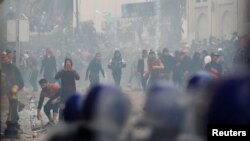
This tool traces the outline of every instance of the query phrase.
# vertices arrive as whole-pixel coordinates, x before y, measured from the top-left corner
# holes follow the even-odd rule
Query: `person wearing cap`
[[[90,87],[94,86],[94,85],[99,83],[100,79],[99,81],[99,73],[100,71],[105,79],[105,77],[104,70],[103,70],[101,62],[101,53],[96,53],[94,58],[91,61],[88,66],[86,73],[85,80],[89,79],[90,83]]]
[[[158,81],[162,79],[164,66],[161,60],[158,58],[157,57],[155,52],[151,50],[149,53],[148,60],[148,67],[149,73],[148,71],[149,75],[148,86],[150,86]]]
[[[211,56],[212,59],[210,63],[206,64],[205,69],[206,70],[210,72],[213,76],[213,77],[218,78],[222,75],[222,66],[219,62],[219,54],[215,53],[212,53]]]
[[[4,77],[4,84],[3,91],[1,91],[1,95],[6,95],[8,96],[9,104],[9,110],[8,114],[7,121],[6,120],[7,127],[4,133],[6,136],[10,136],[15,135],[13,136],[18,136],[18,131],[20,130],[20,126],[18,122],[19,118],[18,113],[20,111],[24,108],[24,104],[20,103],[17,98],[17,95],[20,90],[24,87],[24,82],[21,74],[19,70],[16,66],[11,63],[11,59],[7,52],[3,52],[5,53],[2,53],[2,69],[1,76]]]
[[[40,96],[37,109],[37,118],[40,119],[41,117],[41,108],[43,107],[43,103],[45,98],[49,98],[49,99],[45,105],[44,107],[44,111],[49,121],[48,125],[53,125],[57,122],[56,121],[58,115],[60,99],[60,89],[58,85],[54,83],[48,83],[46,79],[42,79],[40,80],[39,81],[40,86],[42,89],[40,95]],[[51,118],[51,110],[53,110],[53,115]]]
[[[147,64],[148,60],[148,54],[147,50],[143,50],[142,52],[142,56],[138,61],[137,68],[137,72],[140,74],[141,78],[141,84],[143,88],[144,91],[146,91],[147,85],[147,81],[149,76],[148,73],[148,62]]]

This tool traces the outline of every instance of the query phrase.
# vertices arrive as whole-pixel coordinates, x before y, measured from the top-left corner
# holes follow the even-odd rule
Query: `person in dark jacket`
[[[90,87],[94,86],[94,85],[99,83],[100,79],[99,81],[99,72],[101,71],[102,74],[105,79],[105,77],[104,70],[103,70],[101,62],[101,55],[100,53],[96,53],[95,56],[95,58],[90,61],[92,62],[90,62],[86,72],[85,80],[89,79],[90,83]]]
[[[46,54],[43,59],[42,62],[41,68],[40,70],[40,74],[44,73],[43,74],[43,76],[48,82],[53,83],[55,82],[54,76],[57,71],[56,65],[56,61],[55,57],[50,49],[46,49]]]
[[[195,52],[191,61],[191,67],[192,65],[191,70],[193,75],[194,74],[199,71],[203,69],[203,61],[201,57],[201,54],[199,52]]]
[[[181,57],[180,68],[182,71],[182,77],[180,82],[181,86],[185,86],[186,84],[186,82],[190,76],[191,68],[192,67],[191,64],[191,57],[189,55],[189,51],[186,49],[184,49],[181,53]]]
[[[142,53],[142,59],[141,57],[138,61],[137,67],[137,71],[140,75],[141,79],[141,83],[144,91],[146,91],[147,85],[147,81],[149,76],[148,69],[148,63],[147,65],[148,59],[148,54],[147,50],[143,50]]]
[[[180,85],[182,80],[183,74],[183,70],[181,66],[181,52],[177,50],[175,51],[174,60],[175,64],[174,62],[173,73],[173,80],[176,85]]]
[[[62,114],[62,110],[66,102],[70,95],[76,93],[76,85],[75,80],[80,80],[80,76],[79,75],[76,71],[72,69],[73,63],[71,59],[70,58],[66,58],[64,64],[64,69],[60,70],[55,76],[56,81],[57,80],[61,80],[61,107],[62,105],[59,115],[59,119],[61,120],[63,119]]]
[[[7,127],[4,132],[5,136],[9,137],[18,137],[20,128],[20,126],[18,122],[19,119],[18,110],[20,111],[20,107],[22,109],[24,106],[24,104],[20,103],[17,98],[18,93],[24,86],[24,82],[21,74],[19,70],[16,66],[11,63],[12,61],[12,59],[6,52],[2,54],[3,59],[2,66],[2,72],[1,76],[5,78],[4,81],[4,83],[3,94],[8,96],[9,102],[9,110],[8,114],[7,121],[6,120]],[[19,106],[19,110],[18,108]]]
[[[5,80],[6,85],[6,89],[8,92],[13,85],[18,85],[19,89],[22,89],[24,86],[24,84],[22,76],[19,70],[16,66],[11,63],[12,62],[12,58],[11,58],[6,54],[8,53],[3,53],[2,56],[3,54],[2,58],[3,56],[2,71],[3,74],[6,78],[6,82]]]
[[[113,78],[116,84],[119,85],[120,85],[121,78],[122,72],[122,68],[126,67],[125,61],[122,58],[120,51],[116,50],[114,54],[114,57],[111,59],[109,65],[108,63],[108,68],[111,69]]]
[[[168,80],[170,79],[170,74],[173,70],[174,64],[174,58],[169,54],[169,50],[166,48],[164,48],[162,54],[162,56],[160,58],[164,66],[164,71],[163,69],[165,79]]]
[[[212,59],[210,63],[209,63],[205,66],[205,70],[206,70],[211,73],[213,77],[218,78],[220,78],[222,74],[222,66],[218,61],[219,55],[215,53],[212,53],[211,55]]]

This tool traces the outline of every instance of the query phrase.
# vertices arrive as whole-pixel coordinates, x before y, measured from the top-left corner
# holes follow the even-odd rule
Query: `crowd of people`
[[[84,23],[76,33],[71,25],[62,26],[52,38],[49,34],[46,43],[34,42],[29,45],[25,43],[18,59],[15,50],[8,49],[2,50],[1,95],[7,96],[9,101],[9,110],[5,135],[17,135],[20,129],[18,112],[25,106],[17,100],[18,94],[21,90],[28,91],[31,85],[33,93],[40,91],[37,109],[37,118],[41,120],[42,108],[48,120],[48,126],[56,126],[57,120],[71,124],[70,128],[66,125],[64,133],[52,135],[48,140],[56,141],[67,140],[103,140],[107,141],[118,140],[154,141],[169,140],[205,140],[207,131],[207,125],[218,124],[250,124],[249,105],[249,72],[245,72],[243,66],[249,71],[250,61],[250,31],[245,37],[239,37],[237,33],[233,33],[231,40],[211,38],[207,40],[195,40],[190,44],[171,46],[160,43],[160,48],[155,49],[155,45],[150,41],[146,41],[142,36],[143,28],[139,19],[132,24],[137,31],[126,35],[137,34],[138,42],[134,42],[135,37],[126,38],[124,33],[127,28],[122,30],[115,35],[111,35],[112,26],[103,34],[97,33],[92,22]],[[130,115],[131,105],[124,92],[126,84],[139,88],[145,95],[145,102],[142,117],[133,127],[137,129],[143,129],[151,131],[144,136],[139,138],[133,130],[128,131],[125,139],[120,139]],[[38,24],[31,23],[31,30],[41,32],[51,32],[54,26],[48,25],[47,13],[43,11]],[[12,6],[8,14],[8,19],[16,19]],[[77,93],[82,87],[87,88],[85,97]],[[100,84],[111,81],[114,85]],[[57,25],[61,25],[63,20],[59,18]],[[49,99],[44,106],[45,97]],[[82,81],[89,80],[89,84]],[[120,45],[121,41],[127,44]],[[153,37],[154,33],[148,32]],[[99,78],[101,73],[103,79]],[[114,36],[118,37],[114,41]]]
[[[144,112],[144,117],[142,118],[143,126],[147,125],[153,130],[149,140],[159,140],[167,138],[174,138],[183,133],[204,138],[205,126],[205,121],[200,121],[196,114],[200,114],[204,115],[211,114],[211,122],[217,118],[213,113],[202,113],[209,109],[199,110],[196,104],[190,104],[198,99],[203,100],[202,106],[211,104],[212,111],[216,113],[218,112],[212,104],[204,101],[204,97],[210,94],[209,99],[213,99],[212,94],[222,92],[228,92],[227,89],[233,89],[231,93],[244,94],[239,91],[233,91],[240,86],[236,82],[240,81],[245,89],[249,84],[248,73],[244,73],[236,70],[241,69],[240,65],[249,66],[249,35],[241,39],[235,37],[226,44],[216,47],[217,43],[209,47],[211,52],[204,50],[200,51],[198,46],[194,43],[189,47],[185,47],[178,51],[172,52],[167,48],[163,48],[163,52],[145,49],[141,50],[141,56],[136,58],[135,63],[131,64],[133,69],[129,83],[135,77],[140,80],[142,89],[146,95],[146,100]],[[113,57],[104,65],[110,70],[115,85],[102,85],[99,76],[100,71],[104,78],[108,75],[103,68],[102,54],[98,51],[86,66],[86,72],[85,79],[90,81],[86,97],[82,99],[80,103],[76,103],[67,108],[67,102],[77,91],[76,81],[80,79],[79,69],[73,69],[72,55],[66,55],[63,64],[62,68],[56,63],[60,58],[54,55],[52,49],[46,48],[45,55],[40,58],[40,72],[42,79],[38,80],[38,61],[34,54],[27,52],[24,55],[24,61],[20,60],[19,69],[16,65],[17,59],[14,52],[8,49],[2,52],[2,64],[3,94],[8,96],[10,103],[10,109],[7,120],[7,124],[6,135],[14,128],[16,132],[20,129],[18,113],[18,107],[23,104],[18,101],[17,96],[18,91],[24,88],[25,84],[24,76],[27,75],[27,70],[23,70],[22,66],[29,66],[30,74],[29,78],[34,92],[39,90],[37,84],[39,83],[41,90],[40,98],[38,102],[37,116],[40,120],[42,111],[41,113],[42,106],[49,121],[47,125],[56,126],[58,115],[60,121],[83,121],[89,123],[85,125],[76,125],[78,131],[72,135],[67,133],[65,138],[72,138],[77,140],[85,137],[94,140],[97,135],[106,139],[117,140],[118,130],[114,132],[111,128],[109,133],[102,131],[109,127],[104,123],[109,121],[116,128],[122,129],[128,116],[129,107],[127,101],[122,92],[121,79],[123,78],[122,71],[128,65],[119,49],[115,49]],[[186,109],[183,107],[179,107],[178,102],[182,98],[187,100],[186,104],[192,109]],[[174,109],[173,116],[163,114],[161,110],[168,111],[171,106]],[[69,111],[70,115],[64,113],[64,109],[76,110],[80,113],[73,113]],[[234,116],[239,111],[226,111],[229,116]],[[196,130],[201,129],[201,131],[183,132],[185,128]],[[246,74],[243,76],[239,75],[235,78],[231,76],[236,73]],[[173,130],[174,134],[165,134],[169,129]],[[45,97],[50,98],[43,107]],[[236,50],[234,55],[230,55],[230,50]],[[228,122],[239,123],[238,119],[233,120]],[[62,140],[59,134],[54,140]],[[236,86],[229,88],[229,83],[233,83]],[[115,109],[105,105],[114,104]],[[153,120],[162,122],[161,124],[166,126],[161,126]],[[129,137],[134,141],[136,137],[132,135]],[[192,57],[189,49],[194,49]],[[160,81],[167,81],[173,83],[160,83]],[[237,98],[231,102],[239,102]],[[246,119],[245,123],[249,123],[249,119]],[[51,109],[54,113],[51,117]],[[192,120],[187,123],[184,120]],[[196,73],[200,71],[205,71],[201,73]],[[155,96],[157,92],[160,96]],[[188,118],[189,113],[192,118]],[[188,89],[181,91],[179,89]],[[192,121],[197,118],[198,121]],[[189,94],[193,95],[188,98]],[[182,93],[186,93],[185,97]],[[99,121],[102,124],[98,125]],[[166,105],[163,103],[170,103]],[[179,121],[172,121],[174,119]],[[167,125],[170,123],[174,125]],[[191,121],[192,125],[189,125]],[[189,127],[183,127],[184,125]]]

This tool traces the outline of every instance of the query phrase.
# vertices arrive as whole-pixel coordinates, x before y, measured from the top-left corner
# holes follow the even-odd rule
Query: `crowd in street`
[[[81,133],[80,135],[67,135],[67,138],[81,139],[86,136],[91,139],[100,134],[101,137],[109,139],[116,140],[119,129],[116,133],[111,129],[110,133],[106,133],[101,129],[108,127],[101,122],[112,120],[115,128],[122,129],[128,116],[129,107],[126,99],[123,95],[121,81],[127,72],[122,71],[129,65],[126,61],[126,57],[121,50],[115,49],[107,64],[103,63],[102,53],[98,52],[91,56],[86,65],[85,79],[90,81],[85,99],[79,97],[72,98],[77,92],[77,88],[76,81],[82,79],[79,72],[83,72],[79,66],[75,65],[73,59],[81,61],[70,54],[65,53],[65,57],[59,57],[59,54],[54,55],[52,49],[47,48],[44,55],[39,60],[38,55],[28,51],[23,54],[19,61],[19,67],[16,66],[17,60],[15,53],[8,49],[2,52],[2,69],[3,95],[8,95],[10,108],[7,120],[7,128],[4,133],[8,135],[11,129],[20,130],[18,112],[18,108],[24,105],[17,100],[18,91],[23,89],[26,84],[25,79],[29,78],[29,81],[34,91],[39,91],[38,84],[41,88],[37,111],[37,118],[40,119],[42,114],[42,108],[49,121],[47,126],[56,126],[58,115],[60,121],[72,122],[81,121],[90,122],[86,125],[77,125]],[[206,42],[198,44],[193,42],[191,46],[172,52],[167,48],[163,48],[161,52],[157,51],[144,49],[141,50],[141,55],[137,56],[131,66],[131,71],[129,83],[135,78],[140,81],[140,85],[146,96],[146,100],[144,112],[146,114],[141,121],[152,129],[152,134],[149,140],[155,140],[155,138],[174,138],[181,133],[186,133],[189,135],[204,137],[205,128],[196,126],[205,126],[204,120],[197,124],[194,120],[197,113],[192,112],[202,112],[197,110],[197,105],[193,105],[189,102],[198,98],[205,102],[202,96],[194,93],[217,93],[220,91],[229,91],[226,89],[232,89],[230,100],[234,97],[233,93],[242,94],[245,92],[233,91],[239,87],[237,83],[233,88],[228,87],[230,81],[242,83],[242,87],[247,87],[249,84],[248,74],[231,78],[234,73],[241,73],[237,69],[241,70],[240,64],[249,65],[249,35],[240,39],[235,32],[232,39],[224,42],[216,42],[210,41],[207,45]],[[103,66],[107,67],[110,71],[115,85],[102,85],[99,77],[100,72],[105,79],[107,74],[104,70]],[[176,106],[181,98],[190,100],[187,104],[192,108],[188,109]],[[174,111],[172,118],[169,114],[165,115],[157,110],[167,110],[174,105]],[[173,122],[173,127],[158,127],[158,124],[153,122],[159,120],[163,125],[171,123],[176,118],[177,121]],[[194,125],[186,125],[188,128],[193,129],[192,133],[181,131],[184,129],[183,125],[190,124],[190,122]],[[181,96],[184,92],[195,96],[188,98]],[[176,133],[169,135],[163,133],[171,129]],[[103,104],[111,105],[114,104],[115,110],[108,106],[102,109]],[[234,112],[238,112],[236,108],[236,111],[228,112],[229,116],[235,116]],[[227,122],[239,123],[237,118]],[[154,121],[144,121],[146,117],[150,117]],[[157,83],[161,81],[167,81],[173,84]],[[63,58],[65,58],[62,64],[56,62]],[[201,133],[197,133],[196,128],[202,129]],[[45,97],[49,99],[43,107]],[[219,112],[211,106],[209,110],[216,110],[212,112]],[[38,80],[39,72],[43,78]],[[54,140],[61,140],[63,139],[59,136]],[[101,125],[91,125],[99,122],[102,123]],[[216,120],[220,116],[208,120]],[[82,57],[89,53],[82,54],[79,52]],[[236,99],[232,102],[242,102]],[[189,119],[188,114],[191,114],[192,119]],[[74,103],[78,100],[81,99],[80,103]],[[75,109],[79,113],[72,113]],[[248,119],[243,123],[250,123]],[[191,120],[187,123],[183,122],[186,120]],[[188,89],[181,92],[180,89]],[[132,140],[136,138],[131,135]],[[39,68],[38,62],[40,62],[40,71]],[[163,105],[169,102],[170,105]],[[98,105],[101,111],[97,110]],[[160,96],[155,96],[158,92]],[[207,88],[213,88],[211,91]],[[53,115],[50,114],[52,109]],[[170,96],[173,92],[174,96]],[[107,102],[104,97],[107,97]],[[173,100],[170,103],[169,99]],[[187,112],[190,109],[191,113]],[[218,123],[224,122],[223,120]],[[227,104],[222,102],[221,104]],[[158,103],[157,105],[152,103]],[[95,119],[97,115],[98,119]]]
[[[3,133],[7,136],[17,135],[20,129],[18,112],[24,105],[18,101],[18,92],[23,91],[29,91],[28,87],[32,87],[32,93],[39,92],[39,99],[37,103],[37,116],[39,120],[44,113],[48,119],[47,127],[54,127],[59,124],[58,120],[72,125],[75,130],[70,130],[65,126],[65,133],[52,135],[48,140],[57,141],[81,140],[85,139],[89,141],[96,140],[112,141],[121,140],[120,136],[130,115],[131,105],[123,91],[126,86],[138,88],[145,96],[145,102],[141,119],[133,126],[150,131],[147,135],[139,138],[133,131],[129,131],[124,140],[147,141],[186,140],[205,140],[207,133],[207,126],[215,124],[229,125],[234,124],[250,124],[249,110],[250,76],[249,72],[250,62],[250,31],[245,37],[239,37],[237,33],[233,33],[231,39],[218,39],[211,37],[207,40],[195,40],[190,44],[179,44],[175,46],[169,46],[162,44],[156,49],[155,44],[143,39],[140,28],[137,32],[137,42],[132,41],[123,46],[119,44],[122,39],[111,40],[115,38],[108,36],[109,32],[102,34],[97,33],[92,22],[86,22],[76,33],[71,26],[66,26],[56,33],[51,42],[42,44],[37,49],[32,46],[38,46],[36,42],[29,44],[21,50],[19,59],[15,49],[5,49],[1,51],[2,70],[1,74],[2,88],[1,96],[7,96],[9,101],[9,108],[6,129]],[[48,32],[49,28],[46,24],[46,12],[43,11],[39,25],[39,32]],[[76,92],[83,87],[87,89],[84,97]],[[13,19],[13,12],[11,8],[8,17]],[[36,26],[32,24],[31,30],[36,30]],[[52,37],[48,35],[39,38]],[[108,80],[114,84],[107,84]],[[85,80],[90,82],[82,82]]]

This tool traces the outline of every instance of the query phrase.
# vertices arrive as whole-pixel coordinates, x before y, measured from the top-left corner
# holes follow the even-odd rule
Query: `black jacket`
[[[101,61],[98,60],[94,58],[89,64],[89,65],[87,69],[85,79],[89,78],[90,75],[93,75],[98,76],[100,71],[101,71],[102,75],[105,77],[104,71],[102,67]]]
[[[11,64],[9,64],[3,63],[2,66],[2,72],[6,79],[4,83],[5,83],[5,88],[2,89],[7,91],[5,91],[5,92],[9,91],[12,86],[14,85],[18,85],[20,90],[21,89],[24,87],[24,82],[21,74],[19,70],[15,65]]]
[[[126,67],[126,65],[123,61],[123,59],[119,57],[120,58],[114,58],[116,57],[112,58],[111,63],[108,65],[108,69],[109,67],[112,71],[113,72],[117,72],[115,71],[121,72],[122,68]]]
[[[44,72],[44,75],[49,74],[53,75],[52,76],[57,72],[56,65],[56,60],[54,56],[52,56],[49,58],[46,56],[45,56],[42,61],[42,65],[40,71],[40,73]]]
[[[206,70],[212,73],[214,73],[216,72],[213,72],[214,70],[218,73],[216,73],[217,75],[219,78],[221,76],[223,72],[222,71],[222,65],[221,64],[214,61],[213,61],[209,63],[205,66],[205,70]]]
[[[171,55],[167,54],[169,55],[162,55],[161,58],[160,58],[164,66],[164,73],[169,73],[173,70],[175,63],[174,59]]]
[[[144,59],[142,58],[138,60],[137,68],[137,72],[138,72],[142,74],[144,73],[144,68],[145,64],[144,63]]]
[[[61,70],[56,74],[55,79],[58,80],[60,79],[61,81],[61,86],[62,92],[73,93],[77,92],[76,91],[76,85],[75,80],[79,80],[80,78],[79,74],[74,70],[67,71],[65,70]]]

